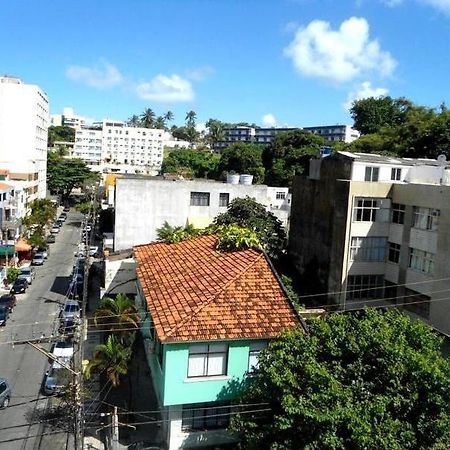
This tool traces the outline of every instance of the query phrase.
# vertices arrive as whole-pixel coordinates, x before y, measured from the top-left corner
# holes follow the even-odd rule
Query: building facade
[[[392,158],[368,154],[339,152],[333,156],[312,160],[309,177],[296,177],[293,188],[293,201],[289,240],[289,251],[301,275],[311,283],[310,291],[316,293],[329,293],[320,300],[339,304],[344,309],[356,309],[366,304],[396,306],[424,320],[443,333],[450,334],[450,304],[447,300],[450,275],[450,168],[444,157],[434,160]]]
[[[209,225],[218,214],[226,212],[228,204],[235,198],[251,197],[263,205],[282,221],[283,225],[287,227],[290,210],[290,195],[287,188],[275,188],[262,185],[249,185],[225,183],[209,180],[171,180],[160,177],[141,177],[125,176],[116,179],[114,200],[115,208],[114,252],[131,248],[136,245],[146,244],[157,240],[157,229],[163,226],[164,222],[168,222],[172,226],[184,226],[191,224],[198,228],[203,228]]]
[[[81,116],[75,114],[73,108],[64,108],[62,114],[52,114],[50,120],[52,126],[63,126],[70,127],[76,129],[80,128],[86,125],[86,121],[85,117]]]
[[[46,193],[47,141],[47,133],[49,118],[49,104],[47,95],[38,86],[24,83],[18,78],[5,76],[0,78],[0,169],[5,169],[9,171],[9,179],[21,183],[29,202],[37,198],[45,198]]]

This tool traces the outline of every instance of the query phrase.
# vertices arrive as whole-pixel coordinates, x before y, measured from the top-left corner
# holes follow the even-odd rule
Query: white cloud
[[[88,86],[99,89],[107,89],[118,85],[123,82],[123,77],[119,70],[113,65],[102,59],[96,66],[90,67],[74,65],[67,67],[66,72],[66,76],[71,80],[85,84]]]
[[[419,0],[423,3],[433,7],[441,12],[445,14],[450,15],[450,0]]]
[[[186,78],[190,79],[194,81],[203,81],[214,73],[214,69],[210,66],[203,66],[191,69],[190,69],[186,71]]]
[[[160,74],[149,81],[139,83],[136,87],[136,93],[141,99],[159,102],[175,103],[176,102],[188,102],[194,100],[194,92],[190,81],[175,74],[168,76]]]
[[[338,30],[332,30],[328,22],[317,20],[310,22],[307,27],[297,29],[294,40],[284,50],[284,55],[292,59],[294,65],[298,72],[304,76],[315,77],[334,82],[346,82],[354,79],[364,73],[372,71],[377,72],[384,76],[390,75],[396,66],[396,62],[390,53],[382,50],[377,40],[371,40],[369,36],[369,25],[365,18],[352,17],[342,23]]]
[[[387,95],[389,89],[380,87],[372,87],[371,82],[369,81],[365,81],[360,84],[355,91],[349,93],[346,101],[343,105],[346,110],[349,110],[352,105],[353,101],[371,97],[375,97],[376,98]]]
[[[273,127],[277,126],[277,121],[274,115],[269,113],[270,114],[265,114],[262,118],[262,122],[264,126],[269,127]]]

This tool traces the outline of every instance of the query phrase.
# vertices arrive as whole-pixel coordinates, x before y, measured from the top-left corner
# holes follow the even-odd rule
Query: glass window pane
[[[207,375],[211,376],[218,375],[224,375],[226,366],[225,361],[226,357],[225,359],[226,354],[211,354],[213,355],[209,355],[208,362],[208,371]]]
[[[191,355],[189,356],[188,365],[188,377],[191,377],[202,376],[206,375],[206,356],[204,355]]]

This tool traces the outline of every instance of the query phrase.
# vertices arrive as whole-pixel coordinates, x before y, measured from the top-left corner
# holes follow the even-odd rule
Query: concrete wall
[[[136,245],[149,243],[157,240],[157,231],[166,221],[173,226],[185,226],[190,218],[206,224],[211,222],[215,216],[226,211],[226,207],[219,207],[219,193],[229,193],[230,202],[237,197],[244,198],[248,196],[267,206],[269,203],[266,185],[233,185],[211,181],[191,180],[175,181],[139,178],[118,178],[116,183],[115,204],[115,222],[114,251],[130,248]],[[191,192],[210,192],[210,206],[190,206]]]

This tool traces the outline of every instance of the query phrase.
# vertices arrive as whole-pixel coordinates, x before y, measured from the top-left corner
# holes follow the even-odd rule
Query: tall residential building
[[[289,251],[310,292],[327,294],[319,301],[336,303],[346,310],[368,305],[397,307],[421,318],[443,333],[450,334],[450,302],[448,298],[450,278],[450,166],[442,155],[438,160],[395,158],[370,154],[339,152],[333,156],[311,160],[309,177],[297,176],[294,181],[289,240]]]
[[[223,131],[224,138],[215,144],[214,149],[220,151],[232,144],[238,142],[253,143],[266,145],[271,143],[278,134],[302,129],[321,136],[329,142],[351,142],[359,137],[360,133],[347,125],[328,125],[324,126],[319,126],[299,128],[291,127],[274,127],[262,128],[247,126],[226,127]]]
[[[36,198],[45,198],[46,194],[47,137],[47,131],[49,119],[49,106],[48,97],[42,89],[35,85],[27,84],[16,78],[3,75],[0,79],[0,168],[8,170],[10,180],[17,181],[26,193],[28,202]]]
[[[63,109],[63,114],[51,114],[51,126],[63,126],[70,127],[76,129],[80,128],[86,124],[86,118],[75,114],[73,109],[67,107]]]
[[[105,120],[100,123],[95,123],[91,126],[76,129],[75,142],[71,157],[83,159],[93,170],[108,173],[157,174],[160,169],[163,156],[164,130],[127,126],[126,122],[109,120]]]

